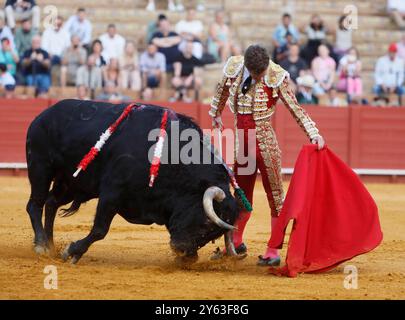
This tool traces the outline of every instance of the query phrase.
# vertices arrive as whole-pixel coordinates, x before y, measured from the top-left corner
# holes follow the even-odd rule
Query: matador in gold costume
[[[222,129],[221,114],[228,100],[231,111],[234,113],[235,127],[243,133],[243,138],[236,138],[235,151],[236,156],[234,169],[239,186],[245,191],[248,200],[253,204],[253,192],[258,168],[260,170],[263,184],[271,211],[271,223],[272,229],[275,224],[282,207],[284,199],[281,170],[281,154],[275,134],[271,124],[271,117],[274,112],[277,101],[281,99],[299,125],[306,134],[312,143],[318,144],[318,149],[323,149],[324,141],[315,124],[304,110],[299,106],[294,93],[289,84],[289,74],[283,68],[271,61],[266,49],[258,45],[252,45],[246,51],[244,56],[233,56],[227,62],[224,68],[224,75],[222,81],[218,84],[215,96],[212,101],[209,113],[213,120],[213,127]],[[242,211],[236,223],[237,230],[234,235],[234,242],[237,253],[244,257],[247,252],[247,248],[242,239],[244,230],[251,213],[246,211]],[[280,259],[277,250],[268,247],[264,255],[259,257],[258,264],[275,266],[280,264]],[[254,156],[256,161],[253,174],[242,174],[241,165],[238,160],[241,153],[249,157]],[[251,129],[255,130],[254,146],[248,144],[248,133]],[[218,258],[224,255],[226,251],[219,250],[212,258]]]

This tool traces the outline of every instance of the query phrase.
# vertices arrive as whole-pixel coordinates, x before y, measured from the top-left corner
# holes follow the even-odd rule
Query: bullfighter
[[[243,132],[243,138],[235,139],[235,163],[234,167],[237,183],[245,192],[248,200],[253,204],[253,194],[258,168],[260,171],[263,184],[271,211],[271,225],[273,229],[282,208],[284,197],[281,170],[281,154],[274,130],[271,124],[271,119],[279,97],[312,143],[317,144],[319,150],[324,147],[325,142],[315,124],[306,112],[298,103],[289,82],[289,73],[271,60],[266,49],[259,45],[251,45],[245,52],[244,56],[231,56],[225,65],[223,78],[218,85],[209,113],[212,118],[212,124],[214,128],[223,129],[221,115],[227,102],[234,116],[235,126],[239,131]],[[235,224],[234,242],[237,253],[243,257],[247,255],[247,248],[243,241],[243,233],[251,213],[243,210]],[[258,265],[265,266],[276,266],[280,264],[280,257],[277,249],[267,247],[266,254],[259,256]],[[255,167],[252,174],[242,174],[242,164],[238,162],[241,154],[255,157]],[[254,146],[248,146],[249,129],[255,130]],[[218,250],[212,258],[217,259],[225,255],[226,251]]]

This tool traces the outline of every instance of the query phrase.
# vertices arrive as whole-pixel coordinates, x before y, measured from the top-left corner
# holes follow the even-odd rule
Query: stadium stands
[[[213,20],[214,10],[224,8],[229,18],[230,25],[243,49],[250,43],[259,42],[270,48],[272,32],[280,20],[281,15],[285,12],[291,13],[296,26],[306,25],[315,9],[330,27],[335,28],[339,17],[344,13],[345,6],[352,5],[353,1],[335,0],[221,0],[205,0],[206,11],[197,13],[199,19],[202,20],[207,31],[209,25]],[[88,16],[93,25],[93,39],[105,32],[107,24],[115,23],[120,34],[127,39],[135,40],[138,44],[138,49],[142,50],[146,47],[145,39],[147,26],[150,21],[156,20],[157,14],[162,12],[167,14],[173,25],[185,15],[180,12],[167,12],[165,2],[157,1],[158,10],[154,12],[145,11],[147,0],[89,0],[85,2],[77,0],[66,1],[62,0],[37,0],[38,5],[42,8],[42,17],[47,14],[43,11],[46,6],[56,6],[59,14],[66,18],[73,14],[78,7],[85,6],[88,12]],[[353,43],[359,50],[363,66],[363,82],[366,94],[370,96],[373,83],[373,71],[377,58],[386,52],[387,44],[401,39],[401,33],[391,21],[386,12],[386,0],[369,1],[359,0],[354,3],[358,10],[358,28],[353,35]],[[204,75],[204,89],[199,98],[207,98],[211,96],[214,87],[220,75],[221,65],[216,64],[205,67]],[[53,87],[50,93],[51,97],[71,96],[73,90],[69,89],[60,92],[59,88]],[[161,100],[169,95],[167,89],[162,91]],[[135,97],[139,95],[128,91],[128,95]],[[28,90],[19,88],[17,92],[24,92]]]

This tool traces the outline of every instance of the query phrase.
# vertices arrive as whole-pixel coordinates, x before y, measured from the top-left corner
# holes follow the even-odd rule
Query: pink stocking
[[[240,215],[235,224],[235,225],[237,228],[238,229],[234,231],[234,235],[233,236],[235,248],[237,248],[243,241],[243,233],[247,223],[251,215],[250,213],[246,211],[242,211]]]
[[[268,258],[272,259],[277,257],[279,256],[278,251],[278,250],[273,248],[267,247],[267,249],[265,254],[263,257],[264,259],[268,259]],[[276,223],[278,218],[276,217],[271,217],[271,229],[274,230],[275,228]]]

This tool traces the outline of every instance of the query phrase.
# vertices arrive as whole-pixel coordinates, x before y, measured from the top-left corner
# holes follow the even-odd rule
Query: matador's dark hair
[[[244,55],[245,65],[248,70],[256,74],[260,74],[261,73],[267,69],[269,65],[270,57],[267,51],[264,47],[261,46],[256,44],[257,45],[252,45],[247,48]]]

